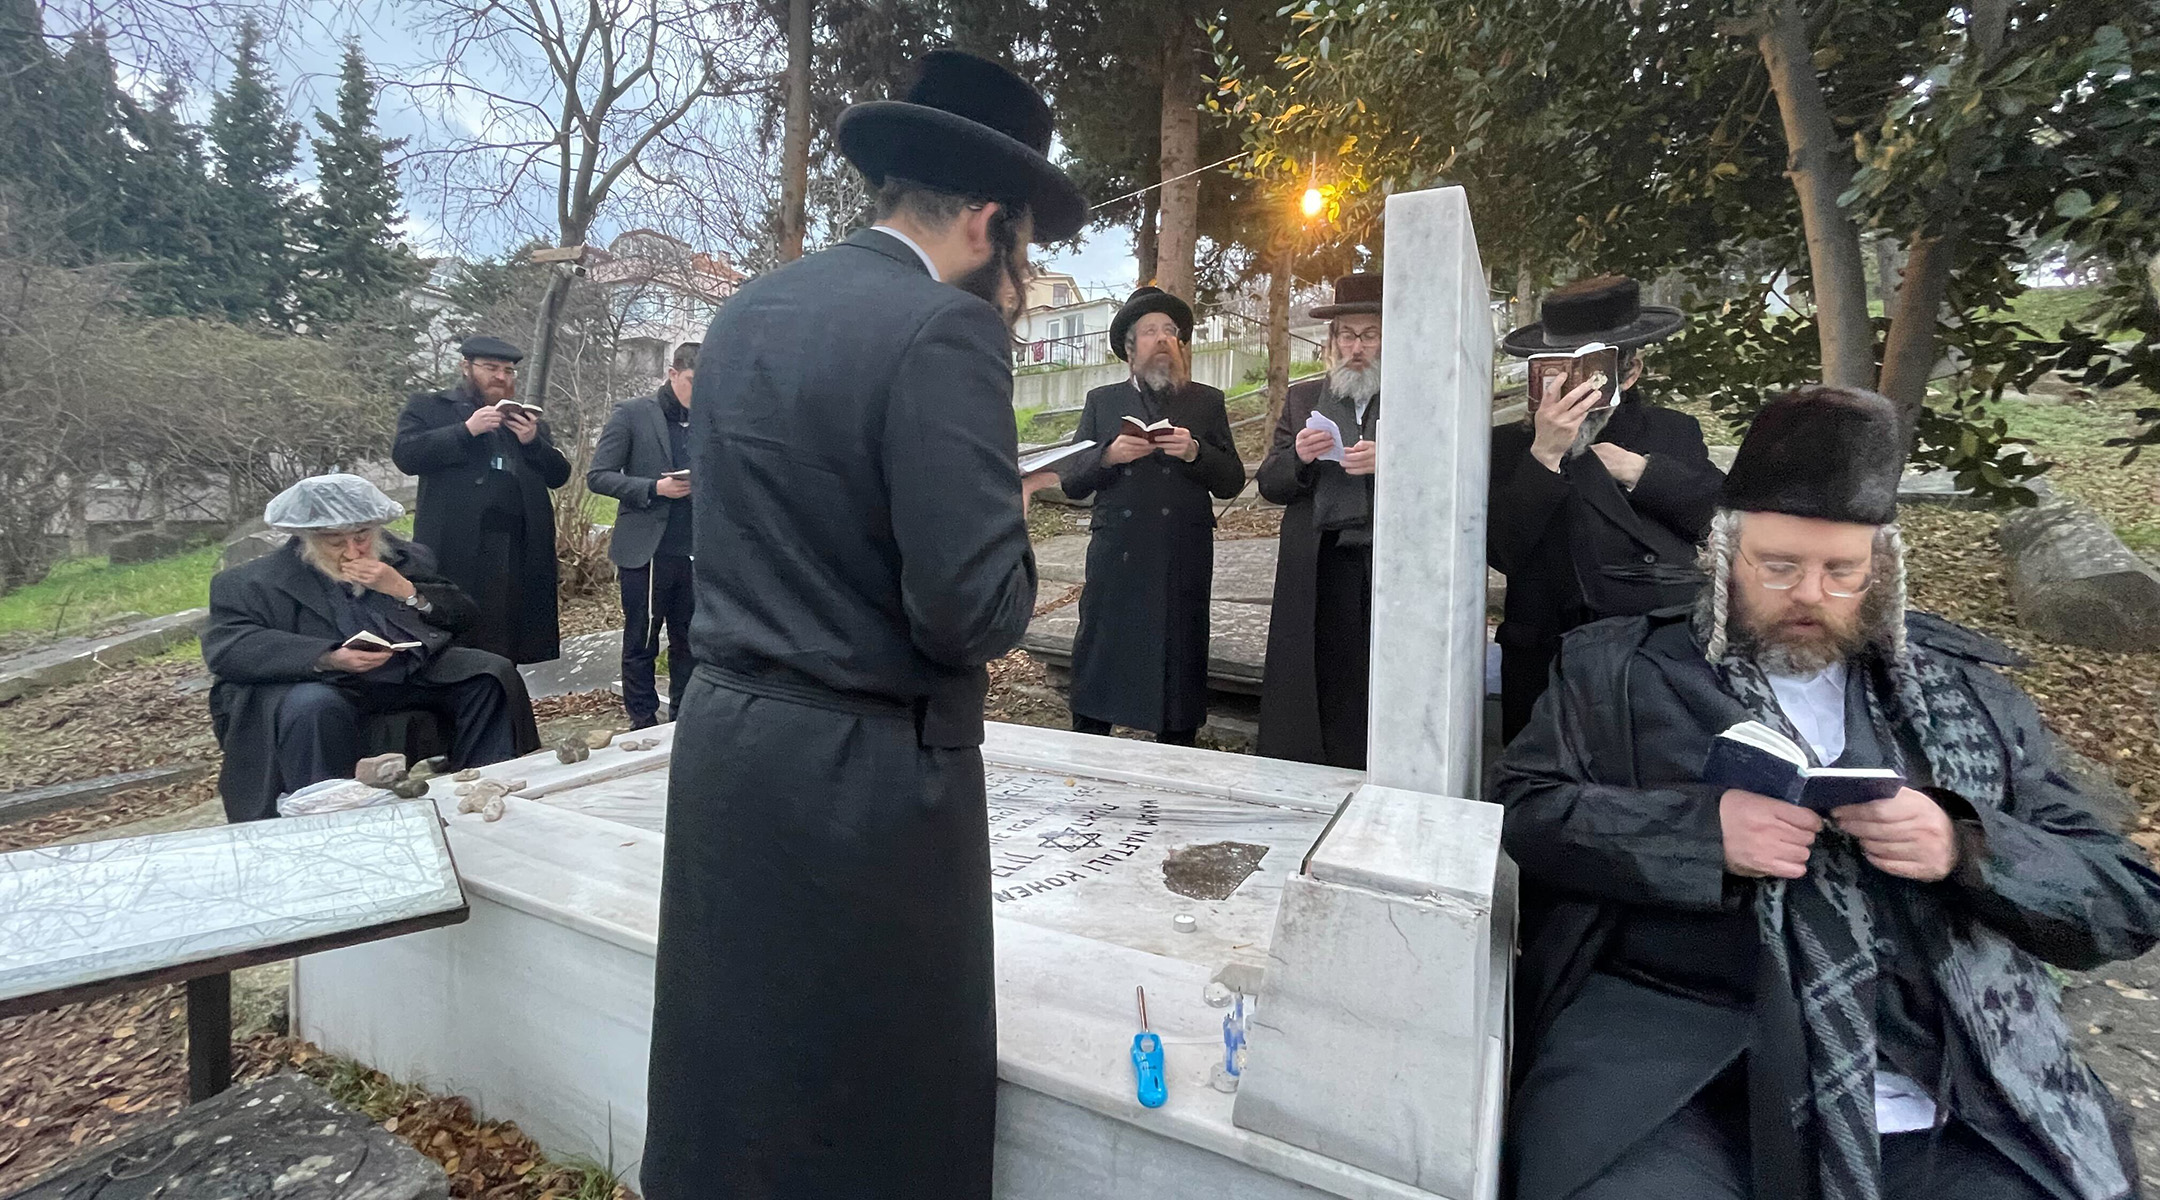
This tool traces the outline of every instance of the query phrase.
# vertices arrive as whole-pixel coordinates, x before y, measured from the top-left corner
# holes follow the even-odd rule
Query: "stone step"
[[[99,636],[66,638],[29,652],[0,659],[0,704],[89,677],[99,667],[110,667],[163,652],[170,647],[198,636],[208,609],[198,608],[133,623],[115,632]]]
[[[0,792],[0,824],[23,820],[72,807],[121,792],[141,788],[163,786],[188,780],[206,773],[211,767],[199,763],[161,766],[36,787]]]

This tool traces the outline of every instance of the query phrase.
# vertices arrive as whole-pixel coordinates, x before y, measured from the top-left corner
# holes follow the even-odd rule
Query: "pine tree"
[[[326,136],[312,139],[319,191],[307,223],[308,246],[298,299],[302,316],[312,326],[336,325],[391,302],[423,277],[424,267],[397,239],[401,193],[387,157],[403,145],[403,139],[383,139],[375,129],[375,89],[369,78],[367,63],[356,43],[346,45],[334,117],[318,110],[314,119]]]
[[[63,225],[80,261],[102,260],[125,252],[129,240],[118,182],[129,151],[123,136],[123,98],[103,31],[93,30],[75,34],[53,77],[52,101],[55,123],[43,131],[54,145],[53,175],[42,182],[64,201]]]
[[[205,297],[234,321],[263,321],[280,328],[291,328],[295,320],[294,291],[299,274],[295,235],[303,215],[290,176],[297,161],[299,125],[287,120],[261,52],[261,30],[251,20],[243,23],[233,60],[235,72],[225,91],[215,95],[207,130],[216,183],[211,192],[214,271],[205,282]]]
[[[220,267],[207,166],[199,130],[180,117],[183,88],[175,79],[162,86],[148,106],[130,105],[126,129],[134,146],[121,178],[123,220],[131,235],[130,256],[141,262],[129,284],[138,308],[161,316],[224,311],[207,293],[209,282]]]

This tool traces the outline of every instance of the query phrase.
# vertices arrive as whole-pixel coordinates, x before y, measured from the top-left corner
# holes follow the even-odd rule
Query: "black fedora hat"
[[[1503,351],[1520,358],[1558,350],[1573,350],[1594,341],[1626,349],[1661,340],[1680,330],[1685,321],[1684,313],[1673,307],[1641,304],[1639,283],[1625,276],[1607,275],[1571,283],[1550,293],[1540,305],[1540,321],[1511,331],[1502,341]]]
[[[1318,306],[1309,311],[1313,319],[1329,320],[1342,315],[1382,312],[1382,275],[1367,273],[1356,273],[1338,278],[1334,285],[1334,302],[1328,305]]]
[[[1131,326],[1143,317],[1152,313],[1163,313],[1171,316],[1179,328],[1181,341],[1191,342],[1195,320],[1191,307],[1182,299],[1152,286],[1143,286],[1132,293],[1113,319],[1109,328],[1109,336],[1112,350],[1120,360],[1127,360],[1126,336]]]
[[[1047,158],[1053,136],[1050,107],[1033,88],[1007,68],[977,56],[953,50],[937,50],[923,57],[919,77],[904,99],[856,103],[841,114],[835,130],[842,153],[877,187],[893,175],[937,189],[1029,207],[1034,219],[1033,240],[1044,244],[1072,237],[1086,222],[1089,206],[1081,190]]]

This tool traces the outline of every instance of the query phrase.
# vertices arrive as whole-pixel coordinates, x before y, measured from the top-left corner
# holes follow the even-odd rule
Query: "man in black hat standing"
[[[1530,413],[1521,424],[1493,430],[1488,519],[1488,562],[1508,579],[1504,617],[1496,635],[1502,654],[1503,737],[1510,740],[1528,722],[1564,633],[1587,621],[1690,603],[1699,580],[1693,562],[1721,481],[1694,418],[1646,402],[1638,385],[1642,375],[1641,347],[1669,336],[1685,322],[1677,308],[1641,304],[1636,281],[1606,275],[1561,287],[1544,299],[1539,322],[1509,333],[1502,348],[1514,356],[1571,351],[1597,341],[1619,349],[1621,379],[1617,405],[1600,406],[1598,387],[1587,383],[1562,396],[1532,396]]]
[[[907,100],[856,105],[839,118],[837,144],[875,190],[875,226],[747,284],[721,308],[702,343],[691,408],[697,667],[677,723],[660,909],[643,1192],[650,1200],[726,1197],[988,1197],[997,1074],[987,817],[980,748],[988,662],[1016,645],[1031,617],[1037,579],[1023,518],[1024,489],[1056,478],[1018,476],[1010,349],[1029,242],[1070,238],[1086,221],[1085,198],[1046,157],[1053,133],[1049,106],[1010,70],[967,54],[932,52]]]
[[[568,482],[571,464],[555,446],[537,407],[515,404],[516,367],[523,351],[499,338],[478,336],[461,343],[462,379],[455,388],[412,395],[400,416],[391,458],[401,471],[420,477],[413,540],[431,549],[443,575],[464,590],[479,607],[477,619],[459,642],[527,664],[559,657],[555,523],[550,491]]]
[[[1073,654],[1071,705],[1075,730],[1102,735],[1118,725],[1155,733],[1159,742],[1191,746],[1207,714],[1207,674],[1214,510],[1210,497],[1233,499],[1246,482],[1220,390],[1190,381],[1191,308],[1181,298],[1145,286],[1134,292],[1109,326],[1111,349],[1132,366],[1131,380],[1090,391],[1075,437],[1097,443],[1061,466],[1063,491],[1073,499],[1094,495],[1086,575]],[[1159,440],[1135,430],[1161,421],[1171,424]]]
[[[1508,1168],[1520,1200],[1831,1200],[1835,1198],[2006,1200],[2132,1196],[2138,1179],[2123,1111],[2074,1052],[2045,963],[2080,971],[2142,954],[2160,941],[2160,882],[2140,849],[2104,826],[2051,760],[2050,741],[2030,701],[1996,671],[2016,657],[1995,641],[1906,607],[1906,561],[1894,511],[1905,446],[1891,402],[1857,389],[1809,386],[1766,404],[1739,450],[1700,557],[1707,579],[1692,613],[1604,619],[1567,636],[1552,688],[1499,767],[1507,853],[1555,902],[1524,914]],[[1751,720],[1782,734],[1810,764],[1893,772],[1886,798],[1814,808],[1714,781],[1709,750],[1722,731]]]
[[[1256,479],[1262,496],[1283,506],[1258,737],[1258,752],[1265,756],[1363,769],[1366,763],[1371,621],[1373,480],[1380,401],[1382,279],[1378,274],[1353,274],[1336,281],[1334,303],[1313,308],[1311,316],[1329,321],[1325,378],[1292,386]]]

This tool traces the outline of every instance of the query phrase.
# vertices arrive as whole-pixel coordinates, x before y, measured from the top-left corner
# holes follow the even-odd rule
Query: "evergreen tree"
[[[206,298],[233,321],[261,320],[279,328],[291,328],[295,319],[294,291],[299,274],[295,237],[303,215],[290,176],[297,161],[299,126],[287,119],[261,52],[261,29],[251,21],[243,23],[233,60],[235,72],[225,91],[215,95],[207,130],[216,185],[211,191],[214,269],[204,284]]]
[[[101,260],[125,253],[129,239],[118,185],[129,152],[123,134],[123,98],[103,31],[93,30],[76,34],[53,76],[52,103],[53,123],[41,131],[53,143],[52,175],[43,181],[62,204],[63,226],[79,261]]]
[[[375,129],[375,89],[368,77],[367,64],[357,44],[348,44],[342,63],[335,117],[318,111],[314,119],[326,136],[310,139],[317,170],[318,196],[307,221],[307,255],[298,297],[302,316],[312,325],[336,325],[392,302],[424,276],[423,266],[397,239],[401,191],[386,157],[404,144],[402,139],[383,139]]]
[[[177,81],[167,81],[146,106],[130,105],[126,125],[133,149],[121,178],[123,220],[131,235],[130,254],[142,262],[129,283],[139,309],[158,315],[181,315],[224,310],[209,294],[209,282],[219,268],[207,167],[199,130],[182,119],[179,109],[185,92]]]

